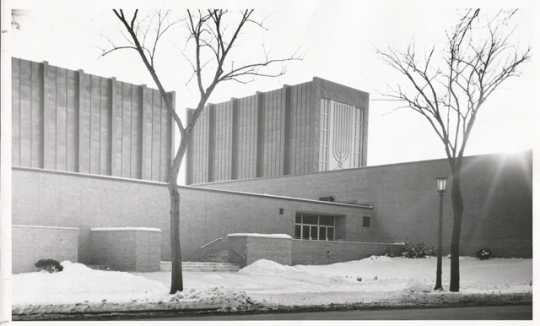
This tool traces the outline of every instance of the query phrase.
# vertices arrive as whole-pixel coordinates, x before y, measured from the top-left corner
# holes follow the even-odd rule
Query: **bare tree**
[[[518,75],[518,68],[530,58],[530,48],[521,51],[509,41],[513,31],[509,25],[517,10],[500,11],[494,16],[484,21],[480,14],[480,9],[470,9],[465,11],[453,30],[446,33],[447,44],[441,52],[434,45],[422,58],[418,57],[412,45],[403,53],[392,49],[377,51],[381,58],[404,78],[405,82],[385,95],[388,100],[399,102],[423,116],[429,123],[442,143],[450,166],[451,200],[453,211],[453,224],[450,249],[451,258],[450,291],[459,291],[460,278],[459,271],[460,237],[464,207],[461,186],[462,158],[479,112],[492,93],[507,79]]]
[[[264,28],[262,24],[253,19],[253,9],[240,11],[238,18],[234,13],[221,9],[186,11],[186,19],[189,35],[188,42],[193,48],[193,59],[187,58],[193,69],[193,74],[190,79],[196,79],[198,91],[198,103],[188,123],[184,124],[172,104],[156,68],[156,56],[159,43],[165,33],[179,21],[170,21],[170,11],[157,12],[157,19],[146,20],[146,25],[139,23],[139,10],[135,10],[128,16],[123,9],[114,9],[113,13],[128,34],[125,38],[126,44],[122,45],[111,44],[111,48],[102,52],[104,56],[117,50],[128,49],[135,50],[155,83],[168,110],[180,134],[180,141],[169,167],[167,180],[170,199],[170,230],[172,269],[170,294],[183,290],[180,237],[180,195],[177,182],[179,169],[197,121],[213,92],[220,83],[228,81],[235,81],[243,84],[252,81],[257,77],[277,77],[284,74],[284,70],[274,71],[267,70],[276,64],[300,59],[293,56],[272,60],[265,51],[263,60],[239,65],[233,59],[231,52],[237,46],[240,35],[249,23],[259,28]]]

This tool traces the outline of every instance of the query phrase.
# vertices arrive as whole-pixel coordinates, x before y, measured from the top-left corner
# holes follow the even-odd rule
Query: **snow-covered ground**
[[[267,260],[260,260],[236,272],[184,272],[184,292],[175,296],[167,295],[171,272],[139,273],[130,273],[92,270],[81,264],[64,262],[64,272],[50,274],[45,272],[14,274],[14,299],[15,311],[23,312],[30,307],[46,305],[106,304],[135,305],[142,309],[149,304],[175,307],[184,304],[194,308],[199,304],[209,306],[219,306],[225,309],[237,309],[255,302],[268,306],[278,306],[317,305],[385,302],[394,303],[421,298],[425,301],[441,302],[447,299],[462,296],[479,296],[517,293],[527,294],[532,292],[532,259],[492,259],[483,261],[470,257],[461,257],[461,294],[433,291],[436,261],[434,257],[422,259],[392,258],[381,256],[373,256],[362,260],[326,265],[306,265],[286,266]],[[449,273],[449,259],[445,258],[443,262],[443,286],[447,289]]]

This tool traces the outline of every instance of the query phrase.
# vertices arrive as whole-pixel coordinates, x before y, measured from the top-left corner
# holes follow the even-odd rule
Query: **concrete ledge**
[[[37,270],[34,265],[39,259],[45,259],[49,258],[61,261],[66,260],[78,262],[79,229],[74,227],[47,226],[31,225],[12,225],[12,256],[13,261],[12,272],[16,273],[33,272]]]
[[[327,264],[346,261],[362,259],[374,255],[382,255],[386,253],[390,253],[398,255],[404,250],[404,243],[383,243],[369,242],[347,241],[328,241],[304,240],[294,239],[292,242],[292,265],[303,264]]]

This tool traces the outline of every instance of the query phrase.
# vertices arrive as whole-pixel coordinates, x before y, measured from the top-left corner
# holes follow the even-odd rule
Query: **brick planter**
[[[161,230],[156,228],[130,227],[112,227],[108,228],[91,228],[92,263],[98,265],[105,265],[114,270],[125,271],[150,272],[160,270],[161,248]]]

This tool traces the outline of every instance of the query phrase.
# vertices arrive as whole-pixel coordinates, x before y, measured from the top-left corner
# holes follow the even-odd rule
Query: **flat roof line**
[[[204,183],[200,183],[192,184],[192,186],[203,187],[208,187],[214,185],[220,185],[236,183],[250,182],[254,182],[284,178],[289,178],[302,177],[316,175],[340,173],[370,169],[377,168],[381,168],[405,165],[420,164],[430,163],[438,161],[446,161],[448,158],[437,158],[435,159],[428,159],[416,161],[410,161],[373,165],[368,165],[360,167],[314,172],[306,174],[295,175],[269,176],[258,177],[239,179],[222,180]],[[518,155],[530,155],[533,151],[530,149],[525,150],[514,153],[496,152],[492,153],[476,154],[464,156],[463,159],[487,158],[492,157],[513,156]]]
[[[203,187],[180,185],[177,188],[197,191],[201,191],[234,195],[238,195],[254,197],[292,201],[343,207],[369,209],[375,209],[375,204],[358,204],[337,202],[323,201],[312,199],[297,197],[286,196],[258,193],[219,189],[207,187]],[[93,174],[64,171],[27,167],[13,166],[12,169],[17,170],[44,173],[55,174],[106,180],[113,181],[119,181],[153,185],[166,187],[167,183],[163,182],[128,178],[122,177],[101,175]]]
[[[206,191],[218,193],[222,193],[240,195],[258,197],[262,197],[272,199],[276,199],[292,201],[305,202],[309,203],[336,206],[356,208],[371,209],[375,208],[375,204],[358,204],[338,202],[326,201],[297,197],[288,196],[276,195],[261,193],[257,193],[237,191],[228,190],[205,187],[189,186],[178,186],[181,188],[199,191]]]

